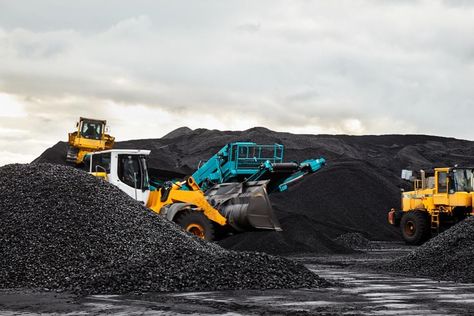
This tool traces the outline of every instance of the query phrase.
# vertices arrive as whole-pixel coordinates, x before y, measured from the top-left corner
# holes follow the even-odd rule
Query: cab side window
[[[139,156],[133,155],[118,155],[118,175],[120,180],[124,183],[133,188],[142,189],[142,174],[139,160]]]
[[[445,172],[439,172],[438,175],[438,193],[447,193],[448,186],[447,185],[448,183],[447,178],[448,180],[447,173]]]
[[[110,173],[111,153],[105,153],[101,154],[96,154],[92,155],[92,172],[105,172],[108,174]]]

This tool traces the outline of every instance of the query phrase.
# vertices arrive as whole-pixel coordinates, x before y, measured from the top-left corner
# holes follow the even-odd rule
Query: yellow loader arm
[[[157,213],[161,213],[164,206],[166,206],[175,203],[186,203],[194,206],[201,210],[208,219],[222,226],[226,225],[227,221],[216,209],[209,204],[204,194],[191,176],[186,181],[187,184],[192,190],[181,190],[181,186],[175,183],[174,183],[168,188],[164,187],[158,190],[150,192],[150,195],[146,206]]]

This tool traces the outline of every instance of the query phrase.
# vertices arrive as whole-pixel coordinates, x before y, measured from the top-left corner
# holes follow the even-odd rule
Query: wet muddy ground
[[[376,243],[373,249],[365,253],[346,256],[301,256],[294,259],[304,263],[307,267],[326,279],[334,281],[335,285],[329,288],[321,289],[205,292],[132,295],[119,296],[115,295],[98,295],[79,298],[64,293],[38,292],[19,290],[0,290],[0,315],[54,315],[58,314],[75,315],[172,315],[189,314],[212,315],[218,314],[231,315],[342,315],[474,315],[474,284],[464,284],[375,272],[369,268],[374,263],[384,261],[401,255],[412,249],[399,243]]]

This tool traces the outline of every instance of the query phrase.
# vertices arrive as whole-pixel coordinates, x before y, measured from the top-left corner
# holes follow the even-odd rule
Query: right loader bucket
[[[268,184],[268,180],[264,181],[259,181],[240,183],[225,183],[216,185],[206,192],[206,196],[210,204],[220,212],[227,220],[228,224],[238,231],[246,231],[258,229],[282,231],[279,220],[275,217],[266,189],[266,185]]]

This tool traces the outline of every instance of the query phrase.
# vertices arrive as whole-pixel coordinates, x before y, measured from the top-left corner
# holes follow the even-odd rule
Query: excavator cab
[[[84,158],[88,153],[104,150],[111,149],[113,146],[115,138],[107,134],[106,133],[106,121],[104,120],[90,119],[81,117],[76,124],[77,131],[68,134],[68,149],[66,157],[67,162],[77,165],[83,164]]]

